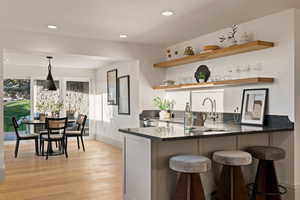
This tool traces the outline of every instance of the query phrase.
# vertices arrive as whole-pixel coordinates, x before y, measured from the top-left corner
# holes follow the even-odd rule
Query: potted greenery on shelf
[[[201,83],[205,82],[206,76],[204,72],[200,72],[198,75],[199,84],[200,83]]]
[[[153,99],[154,105],[158,107],[160,111],[159,116],[161,120],[168,119],[170,119],[171,116],[169,112],[168,111],[170,110],[172,103],[171,101],[164,99],[159,98],[161,97],[156,97]]]

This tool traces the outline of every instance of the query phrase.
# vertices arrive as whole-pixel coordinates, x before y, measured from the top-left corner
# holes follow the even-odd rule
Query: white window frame
[[[95,93],[95,87],[94,80],[91,78],[86,78],[80,77],[82,78],[72,77],[54,77],[54,79],[59,81],[59,88],[61,96],[63,102],[65,102],[66,98],[66,82],[69,81],[88,82],[89,84],[89,114],[88,118],[91,119],[90,115],[91,116],[93,116],[95,111],[94,110],[92,105],[93,99],[93,95],[91,95]],[[3,80],[8,79],[26,79],[30,80],[30,88],[31,112],[31,116],[35,115],[34,114],[34,81],[37,80],[45,80],[45,77],[37,76],[38,77],[30,76],[18,76],[20,75],[14,76],[5,76],[4,74]],[[95,137],[95,132],[94,130],[95,124],[93,120],[89,120],[89,134],[86,138],[94,139]]]

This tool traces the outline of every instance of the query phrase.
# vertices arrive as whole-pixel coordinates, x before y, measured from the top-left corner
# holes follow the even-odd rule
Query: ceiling
[[[187,0],[99,0],[0,0],[0,23],[2,28],[6,28],[36,32],[56,34],[86,38],[143,43],[155,45],[164,46],[186,40],[236,24],[273,13],[288,8],[295,7],[296,0]],[[173,10],[176,14],[170,17],[161,16],[160,13],[165,10]],[[48,24],[58,25],[58,29],[54,30],[47,29]],[[129,38],[123,39],[119,38],[119,34],[128,34]]]
[[[52,61],[52,66],[55,68],[71,68],[94,69],[111,64],[112,63],[120,61],[115,59],[104,57],[88,56],[76,55],[72,55],[50,54],[54,57]],[[48,67],[48,62],[46,56],[49,56],[49,54],[43,53],[23,52],[12,50],[4,50],[4,64],[7,65],[35,67]]]

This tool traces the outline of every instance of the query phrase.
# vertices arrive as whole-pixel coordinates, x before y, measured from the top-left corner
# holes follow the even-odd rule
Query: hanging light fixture
[[[51,67],[51,59],[54,59],[52,58],[54,57],[50,56],[45,57],[49,60],[48,71],[47,79],[46,80],[46,89],[52,91],[58,90],[56,89],[58,88],[56,88],[54,80],[52,76],[51,69],[52,65]]]

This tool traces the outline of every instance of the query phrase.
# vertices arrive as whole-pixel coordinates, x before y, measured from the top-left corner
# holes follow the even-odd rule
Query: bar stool
[[[205,200],[205,196],[204,192],[203,187],[199,173],[205,173],[211,169],[211,160],[206,157],[202,156],[192,155],[178,155],[180,156],[175,156],[170,159],[169,163],[169,167],[174,171],[179,172],[179,178],[177,182],[174,200],[188,200],[186,199],[195,200]],[[188,195],[188,191],[190,191],[189,193]]]
[[[252,199],[255,200],[280,200],[282,195],[286,193],[286,188],[278,184],[276,172],[274,164],[274,161],[281,160],[285,158],[285,151],[281,148],[269,146],[254,146],[247,148],[247,151],[255,158],[259,160],[258,166],[256,174],[255,183],[253,184]]]
[[[213,160],[217,163],[222,164],[223,166],[219,182],[217,185],[216,196],[217,200],[248,200],[248,196],[247,187],[245,183],[241,168],[243,166],[250,165],[252,162],[252,157],[249,153],[242,151],[221,151],[213,153]]]

